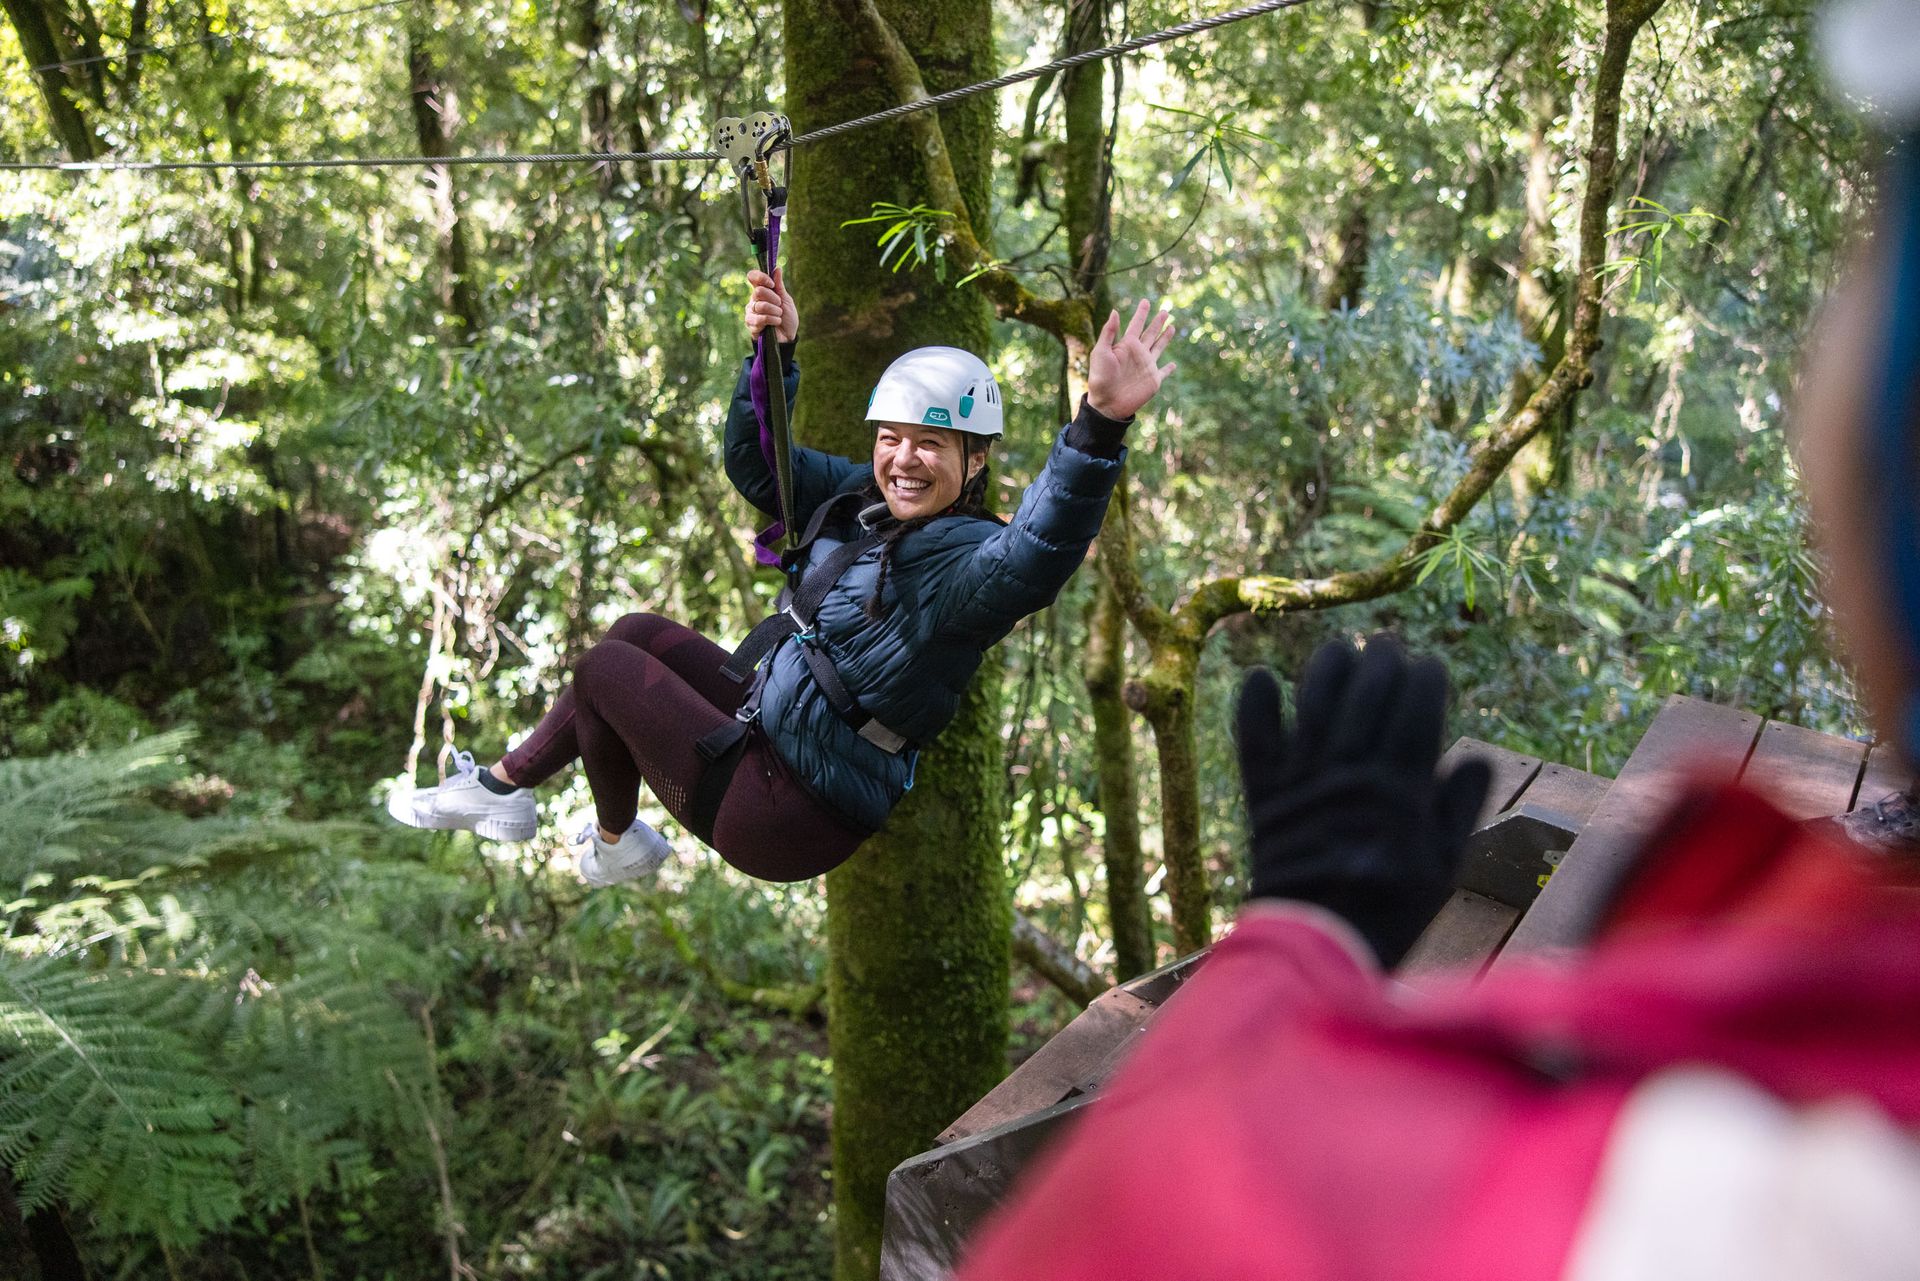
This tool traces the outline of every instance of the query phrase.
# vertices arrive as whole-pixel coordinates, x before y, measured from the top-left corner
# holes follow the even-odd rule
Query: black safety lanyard
[[[725,117],[716,123],[715,146],[740,180],[743,216],[760,270],[770,277],[778,265],[779,238],[788,195],[790,124],[784,115],[759,111],[744,119]],[[790,585],[797,584],[795,510],[791,436],[785,393],[785,373],[776,324],[761,332],[758,354],[765,398],[764,426],[770,443],[775,480],[777,516],[781,525],[780,562]],[[781,155],[782,181],[775,182],[771,157]]]

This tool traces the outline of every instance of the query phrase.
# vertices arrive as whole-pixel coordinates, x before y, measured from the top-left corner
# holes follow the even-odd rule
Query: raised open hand
[[[797,306],[784,287],[781,273],[777,268],[771,276],[757,270],[749,271],[747,279],[753,290],[745,315],[750,336],[757,339],[762,330],[770,324],[775,325],[779,342],[792,342],[796,339],[798,323]]]
[[[1485,761],[1468,760],[1442,776],[1437,773],[1447,698],[1446,670],[1435,658],[1410,658],[1396,638],[1382,633],[1359,654],[1345,641],[1329,641],[1312,656],[1299,683],[1295,725],[1289,729],[1276,680],[1263,669],[1252,672],[1243,687],[1235,724],[1251,829],[1250,895],[1314,902],[1342,916],[1366,938],[1385,967],[1397,964],[1446,900],[1491,779]]]
[[[1094,409],[1111,419],[1128,419],[1151,400],[1163,381],[1178,367],[1175,362],[1159,365],[1159,359],[1169,344],[1174,333],[1172,316],[1164,310],[1150,320],[1151,304],[1145,299],[1138,302],[1123,333],[1118,310],[1111,313],[1090,354],[1087,399]]]

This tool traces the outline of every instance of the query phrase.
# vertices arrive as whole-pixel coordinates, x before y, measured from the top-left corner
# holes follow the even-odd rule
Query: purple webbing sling
[[[768,343],[778,343],[777,325],[770,325],[762,330],[757,339],[749,377],[751,399],[758,425],[761,450],[768,467],[774,471],[778,492],[778,472],[770,420],[770,410],[766,374]],[[776,519],[755,536],[754,545],[756,563],[765,566],[781,565],[781,555],[778,546],[787,533],[784,520]],[[765,263],[769,275],[777,265],[781,219],[780,211],[769,211]]]

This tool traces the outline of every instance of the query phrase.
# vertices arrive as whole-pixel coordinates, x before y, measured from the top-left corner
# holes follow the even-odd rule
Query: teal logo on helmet
[[[923,418],[923,424],[951,427],[952,423],[951,415],[945,407],[935,406],[927,409]]]
[[[974,405],[974,397],[970,394],[961,396],[958,406],[960,415],[963,419],[970,417],[971,411]]]

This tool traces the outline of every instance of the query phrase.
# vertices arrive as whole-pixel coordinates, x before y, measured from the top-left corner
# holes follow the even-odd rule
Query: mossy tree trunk
[[[886,1176],[899,1161],[928,1147],[935,1135],[1001,1078],[1005,1069],[1010,917],[1000,848],[1006,805],[998,711],[999,673],[990,657],[954,721],[920,763],[917,784],[882,832],[829,877],[829,1016],[834,1078],[833,1145],[837,1278],[876,1276]],[[927,269],[894,273],[878,263],[870,228],[840,228],[882,199],[909,205],[926,201],[930,189],[921,131],[901,123],[813,146],[796,156],[790,204],[789,281],[801,306],[802,391],[794,422],[796,437],[808,444],[861,458],[872,448],[862,413],[870,390],[888,361],[911,347],[939,343],[987,351],[991,317],[979,290],[941,286]],[[899,101],[870,29],[843,2],[791,0],[785,6],[787,108],[796,129],[805,132]],[[876,6],[933,92],[992,75],[991,14],[986,0],[885,0]],[[981,97],[942,113],[939,132],[967,211],[983,228],[988,201],[994,101]]]
[[[436,223],[435,232],[440,270],[439,301],[453,320],[459,342],[473,342],[484,325],[479,294],[473,280],[468,237],[452,168],[445,165],[430,166],[426,176],[432,192]],[[450,156],[459,116],[453,89],[436,65],[426,29],[417,22],[408,26],[407,50],[411,106],[420,153],[430,157]]]
[[[103,149],[84,113],[82,103],[87,87],[77,68],[61,65],[74,57],[59,39],[59,12],[37,0],[0,0],[14,30],[24,55],[39,87],[55,132],[73,161],[92,161]]]
[[[1115,977],[1122,982],[1152,969],[1155,958],[1150,913],[1144,886],[1144,860],[1141,843],[1137,773],[1130,714],[1122,696],[1127,625],[1120,601],[1111,584],[1103,579],[1097,586],[1089,616],[1085,676],[1092,711],[1099,801],[1105,828],[1104,849],[1110,928],[1115,951]]]
[[[1126,618],[1109,583],[1102,581],[1090,608],[1084,678],[1093,718],[1099,806],[1105,823],[1104,858],[1116,977],[1123,981],[1152,969],[1154,958],[1151,917],[1144,886],[1144,859],[1140,836],[1138,785],[1130,713],[1122,698],[1127,638]],[[1072,288],[1096,321],[1104,318],[1112,304],[1108,267],[1112,241],[1112,133],[1107,116],[1107,63],[1096,61],[1068,71],[1062,84],[1066,137],[1062,203],[1073,264]],[[1066,38],[1061,54],[1072,54],[1104,46],[1109,36],[1107,0],[1064,0]],[[1084,349],[1063,338],[1065,413],[1074,413],[1085,376]]]

